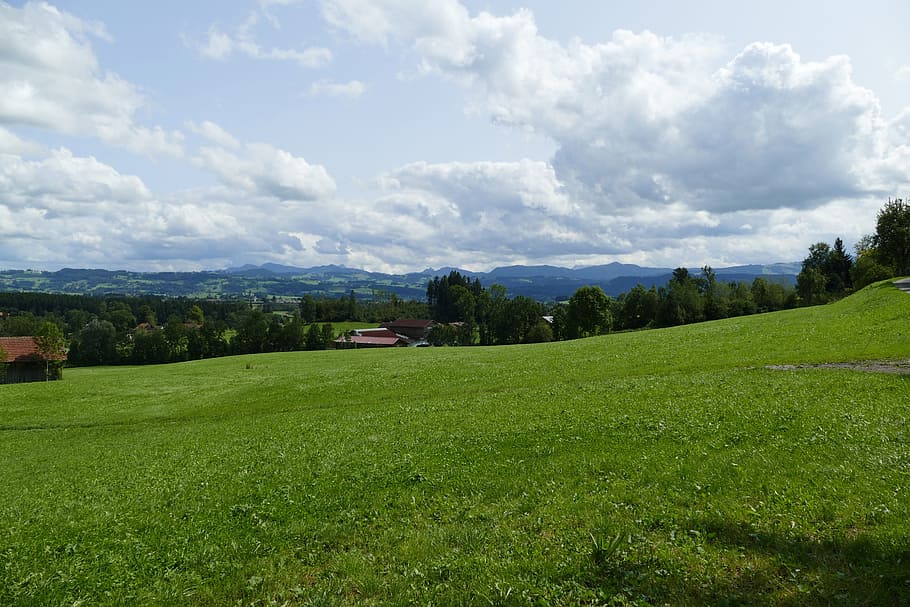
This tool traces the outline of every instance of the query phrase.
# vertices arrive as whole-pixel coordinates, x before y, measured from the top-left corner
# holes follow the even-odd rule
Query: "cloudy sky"
[[[0,268],[213,269],[266,261],[305,266],[333,263],[382,271],[401,271],[453,265],[475,270],[516,263],[549,263],[571,267],[616,261],[674,267],[802,260],[810,243],[842,236],[848,245],[874,229],[875,213],[889,197],[910,194],[910,3],[906,0],[762,2],[625,0],[250,0],[126,2],[124,1],[0,2]]]

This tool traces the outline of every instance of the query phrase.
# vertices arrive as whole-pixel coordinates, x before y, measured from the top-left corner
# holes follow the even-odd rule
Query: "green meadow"
[[[0,386],[0,605],[15,605],[910,605],[910,375],[811,365],[821,363],[910,359],[910,297],[884,282],[831,305],[680,327],[541,345],[312,352],[234,357],[162,366],[68,369],[62,382]]]

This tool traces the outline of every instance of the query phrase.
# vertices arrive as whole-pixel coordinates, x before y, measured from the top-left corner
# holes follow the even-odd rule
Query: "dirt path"
[[[895,374],[910,375],[910,359],[901,361],[866,361],[835,363],[811,364],[779,365],[770,365],[765,368],[773,370],[780,370],[782,371],[804,369],[843,369],[879,373],[890,373]]]

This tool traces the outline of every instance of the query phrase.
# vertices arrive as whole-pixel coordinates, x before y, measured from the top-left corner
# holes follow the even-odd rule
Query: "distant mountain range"
[[[573,269],[548,265],[499,267],[487,272],[473,272],[456,268],[429,269],[405,274],[386,274],[332,265],[304,268],[269,263],[257,266],[247,265],[215,271],[187,272],[140,272],[94,269],[63,269],[53,272],[26,270],[0,270],[0,290],[102,295],[110,294],[180,296],[201,298],[298,297],[308,293],[317,296],[337,297],[354,291],[359,297],[368,298],[378,291],[395,294],[404,299],[424,299],[428,280],[455,270],[469,277],[479,279],[484,286],[499,284],[504,285],[510,295],[524,295],[542,301],[551,301],[569,298],[581,285],[599,285],[607,294],[615,296],[639,284],[647,288],[664,285],[672,275],[673,269],[615,263]],[[726,281],[751,281],[758,276],[787,284],[793,284],[802,264],[795,262],[715,268],[718,279]],[[691,268],[690,273],[699,274],[700,268]]]

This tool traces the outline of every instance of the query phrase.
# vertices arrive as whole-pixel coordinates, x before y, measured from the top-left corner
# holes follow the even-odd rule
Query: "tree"
[[[874,244],[874,235],[869,234],[862,237],[855,247],[856,259],[851,273],[851,277],[854,287],[858,289],[874,282],[887,279],[894,275],[894,270],[881,262],[878,252]]]
[[[702,269],[701,285],[704,295],[704,315],[707,320],[713,320],[725,318],[730,314],[729,310],[730,300],[729,293],[730,289],[726,284],[717,282],[716,273],[711,267],[706,265]]]
[[[267,348],[269,336],[269,327],[268,320],[263,312],[257,309],[252,309],[242,321],[232,341],[232,345],[236,353],[243,354],[247,354],[265,352]]]
[[[304,323],[309,324],[315,322],[317,319],[318,310],[316,301],[311,294],[305,294],[300,303],[301,317]]]
[[[660,326],[672,326],[696,322],[703,320],[703,299],[699,293],[698,284],[689,273],[686,268],[681,267],[674,270],[673,275],[666,287],[659,290],[659,303],[656,318],[656,324]]]
[[[448,276],[436,277],[427,284],[427,302],[433,319],[441,323],[460,322],[466,321],[462,315],[467,305],[463,293],[455,287],[464,288],[472,297],[475,302],[480,296],[483,290],[479,280],[471,281],[457,271],[451,271]],[[471,311],[473,315],[473,305]]]
[[[538,322],[529,329],[524,338],[524,343],[540,343],[553,341],[553,331],[549,322],[541,318]]]
[[[60,328],[55,324],[51,322],[44,322],[35,337],[35,341],[39,355],[45,366],[45,372],[46,380],[57,379],[62,379],[62,374],[63,362],[65,355],[65,342],[63,334]]]
[[[828,301],[833,297],[842,296],[853,284],[851,273],[853,262],[851,256],[845,251],[842,239],[837,238],[833,248],[824,242],[815,243],[809,247],[809,254],[803,261],[801,271],[797,278],[797,291],[803,303],[807,305],[812,305]]]
[[[880,211],[877,218],[876,233],[874,239],[874,244],[878,257],[882,264],[892,267],[897,275],[910,275],[910,202],[905,203],[903,199],[890,200]]]
[[[332,348],[334,343],[335,335],[334,329],[331,323],[324,323],[321,328],[322,341],[326,349]]]
[[[200,326],[204,325],[205,320],[203,311],[198,304],[194,304],[190,310],[187,317],[187,321],[196,325]]]
[[[71,346],[70,360],[74,362],[93,364],[110,364],[118,362],[116,344],[117,332],[111,321],[95,319],[86,324],[75,337]]]
[[[612,318],[609,299],[599,286],[583,286],[578,289],[569,300],[567,314],[567,333],[570,338],[586,337],[609,332],[612,327]]]
[[[784,309],[786,305],[787,291],[782,285],[776,282],[771,282],[762,277],[756,277],[753,281],[751,288],[752,296],[757,312],[766,312]]]
[[[310,324],[306,334],[305,345],[305,350],[324,350],[326,345],[325,343],[322,330],[320,326],[314,323],[315,324]]]
[[[624,329],[640,329],[645,327],[655,320],[658,304],[658,294],[656,288],[652,287],[646,290],[642,284],[638,284],[623,296],[621,310],[619,316],[619,326]]]
[[[852,258],[846,251],[842,239],[838,237],[835,242],[829,258],[828,265],[825,269],[828,276],[828,291],[834,293],[841,293],[852,288],[853,284],[851,273],[854,263]]]
[[[428,335],[427,340],[434,346],[451,346],[457,344],[458,336],[456,328],[449,324],[440,323],[433,326]]]
[[[813,267],[803,269],[797,277],[797,283],[796,288],[801,301],[806,305],[815,305],[827,301],[826,292],[827,278],[821,270]]]

